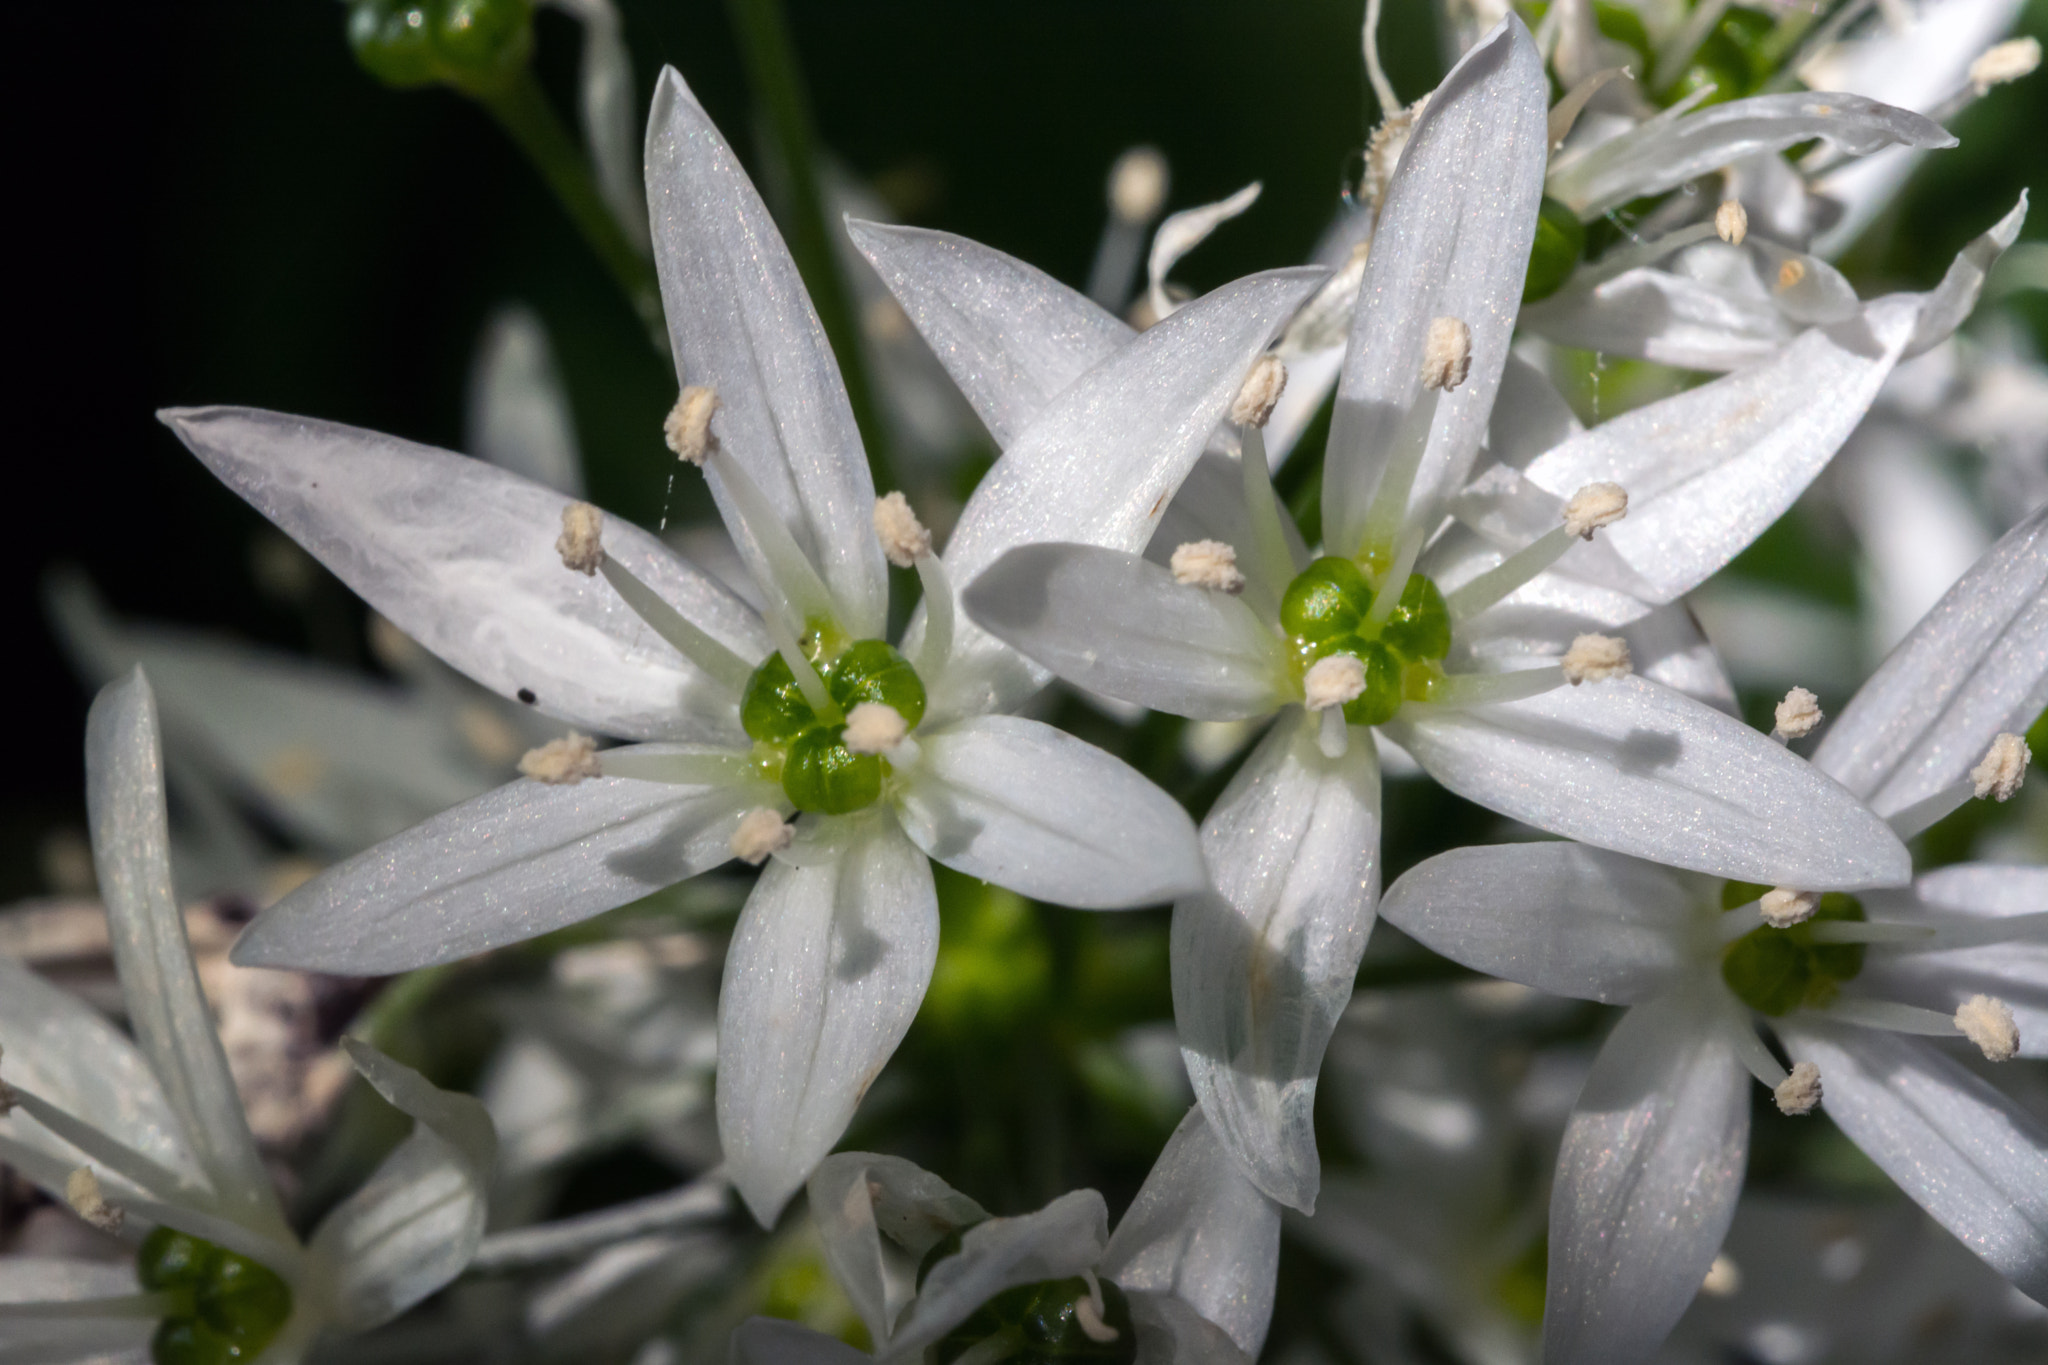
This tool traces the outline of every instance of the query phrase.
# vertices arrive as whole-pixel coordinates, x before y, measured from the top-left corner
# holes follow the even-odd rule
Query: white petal
[[[2029,197],[2024,189],[2015,207],[1989,230],[1975,238],[1959,253],[1937,287],[1924,296],[1919,322],[1905,353],[1908,358],[1919,355],[1948,338],[1973,310],[1990,269],[2017,238],[2025,222]]]
[[[1791,338],[1794,330],[1767,298],[1749,298],[1687,276],[1657,269],[1637,268],[1588,286],[1572,285],[1522,311],[1523,326],[1559,344],[1692,369],[1724,371],[1765,359]]]
[[[1208,237],[1221,224],[1247,211],[1257,201],[1262,185],[1254,181],[1222,200],[1176,212],[1161,222],[1155,231],[1147,262],[1149,294],[1156,316],[1162,318],[1176,310],[1165,290],[1166,277],[1176,263]]]
[[[1176,582],[1170,571],[1126,551],[1048,542],[1012,549],[971,584],[962,599],[968,613],[982,628],[1065,680],[1108,696],[1193,719],[1228,720],[1263,715],[1286,702],[1289,677],[1282,638],[1237,596]]]
[[[357,428],[255,410],[210,408],[166,411],[161,416],[213,472],[297,541],[396,626],[458,669],[510,699],[530,692],[537,708],[583,728],[631,738],[718,737],[734,730],[736,700],[694,668],[644,623],[603,579],[568,571],[554,547],[567,497],[485,463]],[[701,628],[747,659],[763,658],[771,647],[753,612],[640,529],[610,518],[603,531],[605,550]]]
[[[762,1225],[771,1227],[785,1203],[837,1141],[861,1099],[901,1040],[920,1004],[935,962],[938,926],[935,890],[927,862],[885,816],[872,813],[844,832],[849,841],[834,855],[806,867],[772,859],[746,904],[726,958],[719,1004],[718,1126],[730,1177]]]
[[[1814,763],[1868,801],[1880,815],[1892,815],[1960,780],[1979,761],[1996,733],[2027,728],[2048,701],[2048,510],[2043,507],[2006,534],[1893,651],[1828,728],[1814,754]]]
[[[575,499],[584,497],[582,462],[571,411],[546,330],[537,314],[522,304],[501,307],[488,321],[470,377],[465,443],[469,453]]]
[[[2048,1129],[2002,1094],[1925,1041],[1874,1029],[1853,1029],[1798,1015],[1777,1026],[1793,1056],[1819,1065],[1825,1089],[1823,1108],[1842,1130],[1935,1219],[2030,1297],[2048,1304]]]
[[[42,1362],[78,1362],[82,1365],[148,1365],[148,1346],[158,1320],[130,1312],[118,1316],[95,1311],[91,1301],[136,1295],[140,1292],[132,1265],[14,1254],[0,1260],[0,1305],[33,1304],[40,1308],[61,1303],[76,1303],[75,1316],[19,1318],[0,1317],[0,1359],[11,1365],[37,1365]]]
[[[886,1342],[898,1317],[916,1295],[917,1272],[924,1256],[950,1232],[983,1221],[988,1215],[976,1202],[903,1158],[850,1151],[825,1158],[807,1182],[807,1200],[831,1270],[867,1326],[872,1340]]]
[[[1536,222],[1547,143],[1548,88],[1542,60],[1521,21],[1511,17],[1471,50],[1437,88],[1411,134],[1389,188],[1373,243],[1339,387],[1326,467],[1324,510],[1327,543],[1352,547],[1362,535],[1365,511],[1397,431],[1420,392],[1425,335],[1434,317],[1454,316],[1470,328],[1471,369],[1464,383],[1443,395],[1411,505],[1461,484],[1483,434],[1506,360]]]
[[[1176,1017],[1187,1071],[1218,1139],[1269,1196],[1309,1213],[1313,1210],[1320,1177],[1313,1122],[1317,1076],[1332,1032],[1348,1000],[1373,921],[1379,878],[1380,786],[1374,748],[1355,739],[1339,759],[1325,757],[1318,743],[1319,719],[1293,706],[1239,771],[1202,825],[1202,844],[1216,889],[1176,904],[1172,928],[1171,960]]]
[[[1686,604],[1681,602],[1662,606],[1631,623],[1621,632],[1629,645],[1636,674],[1673,689],[1733,716],[1739,713],[1734,686],[1719,655]]]
[[[1254,592],[1264,587],[1257,557],[1250,552],[1252,529],[1245,499],[1242,467],[1236,458],[1220,450],[1214,440],[1189,471],[1179,490],[1169,501],[1146,547],[1146,556],[1155,563],[1169,565],[1172,553],[1180,544],[1203,539],[1219,540],[1245,551],[1240,566]],[[1306,565],[1310,557],[1292,516],[1283,514],[1278,521],[1294,564]],[[1277,600],[1286,583],[1272,584],[1271,595]],[[1290,369],[1289,392],[1294,381]]]
[[[1767,884],[1848,889],[1901,883],[1909,877],[1909,858],[1892,833],[1847,792],[1802,760],[1736,720],[1672,690],[1633,676],[1552,691],[1523,701],[1391,724],[1392,736],[1440,782],[1461,795],[1540,829],[1676,867]]]
[[[1128,1295],[1128,1303],[1138,1338],[1134,1365],[1250,1365],[1251,1359],[1225,1331],[1176,1296],[1142,1291]]]
[[[576,16],[584,25],[579,75],[578,103],[580,118],[598,186],[608,208],[628,238],[645,250],[649,242],[648,214],[641,183],[639,103],[635,93],[631,57],[620,32],[620,15],[611,0],[554,0],[559,7]]]
[[[875,493],[862,445],[834,358],[793,261],[764,205],[725,141],[675,69],[664,67],[649,117],[645,169],[657,264],[679,383],[715,387],[721,405],[711,430],[767,496],[823,576],[845,618],[840,623],[856,637],[879,636],[886,621],[887,569],[871,521]],[[759,579],[772,577],[747,537],[738,537]],[[734,521],[728,498],[714,474],[711,486],[729,525]]]
[[[2020,1056],[2048,1057],[2048,943],[2017,938],[2011,941],[1943,951],[1913,951],[1910,945],[1869,951],[1857,991],[1951,1013],[1972,995],[1989,994],[2011,1006],[2020,1034]],[[1941,868],[1916,880],[1913,895],[1899,895],[1901,919],[1930,910],[1979,918],[1999,918],[2037,913],[2048,908],[2048,868],[1966,864]],[[1891,918],[1894,906],[1872,907],[1877,918]]]
[[[728,1365],[866,1365],[872,1357],[837,1339],[790,1321],[765,1317],[753,1317],[732,1332]]]
[[[1863,155],[1889,145],[1948,147],[1956,140],[1938,125],[1917,114],[1853,94],[1793,92],[1736,100],[1680,115],[1664,114],[1584,152],[1559,158],[1548,177],[1547,191],[1588,219],[1629,200],[1667,190],[1747,156],[1778,150],[1820,137],[1852,154]]]
[[[1657,864],[1574,843],[1545,842],[1456,849],[1429,859],[1398,878],[1381,903],[1382,916],[1435,951],[1486,974],[1558,994],[1629,1005],[1665,988],[1685,963],[1701,887]]]
[[[182,1135],[214,1189],[218,1210],[264,1236],[289,1237],[274,1185],[258,1154],[199,983],[169,870],[169,840],[155,706],[146,680],[139,669],[126,680],[109,685],[95,701],[88,716],[86,754],[87,801],[100,891],[106,903],[112,950],[131,1027],[178,1120]]]
[[[291,966],[342,974],[381,975],[457,959],[556,929],[652,893],[729,860],[729,839],[739,815],[757,806],[781,806],[781,790],[756,780],[697,786],[599,776],[566,786],[517,779],[321,872],[259,916],[237,941],[232,960],[249,966]],[[606,752],[724,754],[697,746],[647,745]]]
[[[1186,1116],[1162,1152],[1109,1243],[1099,1269],[1125,1291],[1170,1294],[1225,1331],[1247,1356],[1256,1357],[1264,1341],[1271,1316],[1280,1230],[1279,1207],[1257,1190],[1222,1149],[1198,1105]]]
[[[330,1280],[335,1326],[357,1333],[385,1323],[455,1278],[469,1262],[482,1235],[497,1143],[491,1122],[482,1104],[470,1096],[438,1089],[420,1075],[356,1039],[343,1041],[358,1070],[385,1099],[416,1121],[411,1135],[379,1165],[368,1181],[323,1220],[309,1247]]]
[[[1716,1034],[1712,1003],[1666,997],[1630,1009],[1603,1046],[1567,1125],[1551,1202],[1543,1357],[1556,1361],[1625,1361],[1647,1359],[1693,1298],[1728,1230],[1745,1172],[1749,1118],[1749,1074]]]
[[[898,797],[904,829],[925,853],[948,866],[1037,899],[1083,908],[1117,909],[1165,902],[1205,884],[1195,826],[1177,803],[1121,760],[1043,723],[1012,716],[984,716],[916,735],[923,754]]]

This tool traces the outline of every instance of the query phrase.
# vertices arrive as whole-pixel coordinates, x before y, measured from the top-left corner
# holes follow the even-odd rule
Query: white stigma
[[[882,702],[864,702],[854,706],[847,715],[843,738],[846,748],[857,754],[887,754],[895,750],[904,740],[909,730],[904,717],[894,708]]]
[[[1791,1070],[1788,1076],[1774,1088],[1774,1098],[1781,1112],[1795,1116],[1809,1114],[1823,1098],[1823,1088],[1819,1068],[1813,1062],[1798,1062]]]
[[[1582,487],[1567,501],[1562,518],[1564,527],[1571,534],[1590,541],[1596,531],[1611,525],[1625,517],[1628,506],[1628,496],[1623,487],[1611,482],[1596,482]]]
[[[1287,380],[1287,369],[1277,357],[1267,353],[1254,362],[1230,408],[1229,419],[1233,424],[1264,428],[1284,391]]]
[[[932,553],[932,536],[910,506],[904,494],[898,490],[876,499],[873,515],[873,525],[885,555],[890,563],[902,568],[912,567],[921,558]]]
[[[72,1171],[67,1178],[65,1188],[66,1201],[77,1215],[87,1223],[105,1232],[113,1233],[122,1226],[124,1215],[122,1209],[106,1200],[97,1177],[89,1166],[82,1166]]]
[[[565,568],[590,576],[596,575],[603,558],[601,539],[603,515],[598,508],[588,502],[571,502],[563,507],[561,517],[562,530],[554,544]]]
[[[1074,1302],[1075,1320],[1089,1339],[1097,1343],[1106,1343],[1118,1340],[1120,1332],[1105,1321],[1100,1283],[1094,1271],[1085,1269],[1082,1273],[1089,1291]]]
[[[1977,94],[1982,95],[1995,86],[2019,79],[2031,73],[2040,65],[2042,54],[2041,42],[2032,37],[2021,37],[1995,44],[1973,61],[1968,69],[1968,77]]]
[[[573,785],[585,779],[601,776],[601,767],[594,740],[590,737],[572,732],[566,736],[553,740],[524,754],[518,762],[518,771],[524,776],[548,785]]]
[[[1444,316],[1432,319],[1426,335],[1422,375],[1423,386],[1428,389],[1448,391],[1454,390],[1464,382],[1469,372],[1471,360],[1471,335],[1468,325],[1459,318]]]
[[[2008,732],[1999,734],[1988,748],[1982,760],[1969,774],[1977,799],[1991,798],[2001,802],[2007,801],[2020,790],[2032,754],[2021,735]]]
[[[1366,683],[1364,664],[1355,655],[1333,654],[1320,659],[1308,669],[1304,677],[1304,705],[1310,712],[1324,712],[1343,705],[1364,694]]]
[[[1760,911],[1765,924],[1775,928],[1784,929],[1811,919],[1818,907],[1821,897],[1819,892],[1801,891],[1780,887],[1767,892],[1760,898]]]
[[[1802,687],[1796,686],[1790,689],[1775,709],[1773,734],[1789,739],[1803,738],[1814,730],[1825,717],[1814,693]]]
[[[729,847],[734,857],[751,865],[759,865],[771,855],[788,847],[794,838],[794,827],[785,821],[779,812],[770,808],[757,808],[743,816],[729,841]]]
[[[1238,568],[1235,548],[1227,543],[1213,540],[1202,540],[1180,544],[1171,555],[1170,567],[1176,582],[1182,585],[1198,587],[1235,595],[1242,591],[1247,580]]]
[[[1137,146],[1129,149],[1119,156],[1111,168],[1108,190],[1109,204],[1116,217],[1127,224],[1142,227],[1158,215],[1166,200],[1169,184],[1169,166],[1164,156],[1158,149],[1148,146]]]
[[[2018,1053],[2020,1038],[2014,1015],[2008,1004],[1994,997],[1978,993],[1966,1001],[1955,1011],[1954,1022],[1959,1031],[1981,1050],[1986,1059],[1995,1062],[2011,1060]]]
[[[1729,1297],[1738,1292],[1741,1286],[1742,1278],[1739,1268],[1732,1258],[1723,1253],[1717,1255],[1711,1265],[1701,1287],[1702,1292],[1714,1297]]]
[[[1566,680],[1575,686],[1587,681],[1603,681],[1628,675],[1632,672],[1632,662],[1626,641],[1620,638],[1595,634],[1583,634],[1576,637],[1561,661]]]
[[[1739,201],[1730,198],[1719,205],[1714,216],[1715,231],[1722,241],[1734,245],[1740,245],[1745,239],[1748,228],[1748,217],[1745,209]]]
[[[701,466],[718,442],[710,430],[710,422],[720,403],[715,390],[708,386],[688,386],[682,390],[676,403],[664,421],[663,429],[665,442],[678,457],[693,465]]]

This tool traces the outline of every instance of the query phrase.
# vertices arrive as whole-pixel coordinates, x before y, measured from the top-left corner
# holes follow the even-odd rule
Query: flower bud
[[[361,66],[386,84],[404,89],[443,82],[475,96],[501,89],[525,68],[533,46],[532,0],[357,0],[350,8],[347,36]]]

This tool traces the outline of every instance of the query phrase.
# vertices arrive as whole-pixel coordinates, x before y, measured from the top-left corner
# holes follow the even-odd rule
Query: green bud
[[[1545,195],[1541,202],[1538,221],[1532,244],[1522,297],[1523,303],[1531,303],[1550,296],[1565,284],[1575,269],[1585,247],[1585,230],[1576,213],[1560,201]]]
[[[217,1252],[210,1277],[198,1289],[197,1306],[200,1321],[252,1356],[268,1343],[291,1314],[292,1291],[281,1277],[261,1263],[225,1250]]]
[[[356,0],[349,13],[348,38],[360,64],[385,84],[405,88],[444,82],[473,95],[502,89],[525,68],[532,50],[532,0]]]
[[[1403,666],[1390,650],[1379,642],[1354,639],[1328,652],[1355,654],[1365,668],[1365,691],[1343,707],[1346,722],[1356,725],[1377,725],[1391,719],[1403,702]]]
[[[854,754],[842,741],[843,726],[817,726],[803,732],[792,742],[782,775],[783,789],[798,810],[830,814],[847,814],[871,806],[880,797],[885,763],[878,755]]]
[[[847,712],[863,702],[886,703],[902,716],[907,726],[914,728],[922,719],[927,701],[922,681],[906,658],[883,640],[871,639],[854,643],[832,664],[827,686],[836,702]]]
[[[1380,632],[1380,640],[1406,662],[1424,662],[1442,659],[1449,652],[1451,641],[1451,623],[1443,596],[1431,579],[1421,574],[1412,574],[1403,588],[1399,602]]]
[[[786,743],[817,723],[817,718],[787,663],[777,651],[770,654],[749,678],[741,704],[741,723],[746,734],[753,739],[770,743]]]
[[[1722,975],[1730,989],[1741,1001],[1767,1016],[1778,1017],[1800,1007],[1822,1007],[1834,999],[1841,983],[1859,975],[1865,958],[1865,945],[1814,943],[1811,926],[1829,920],[1861,922],[1866,917],[1859,900],[1844,893],[1832,892],[1824,894],[1812,918],[1786,929],[1763,926],[1732,942],[1723,952]],[[1733,883],[1741,890],[1724,890],[1724,898],[1735,894],[1739,906],[1770,889]]]
[[[156,1365],[221,1365],[225,1362],[252,1359],[269,1344],[291,1315],[293,1299],[289,1285],[269,1267],[209,1242],[160,1225],[145,1238],[137,1254],[137,1278],[145,1289],[172,1292],[181,1306],[160,1324],[150,1346]]]
[[[206,1276],[210,1259],[216,1250],[213,1244],[177,1231],[165,1225],[159,1225],[142,1241],[137,1254],[137,1279],[145,1290],[158,1291],[198,1285]]]
[[[1373,594],[1359,567],[1349,559],[1339,556],[1326,556],[1315,561],[1290,583],[1283,596],[1280,612],[1283,629],[1297,640],[1312,643],[1326,641],[1351,633],[1371,606]]]

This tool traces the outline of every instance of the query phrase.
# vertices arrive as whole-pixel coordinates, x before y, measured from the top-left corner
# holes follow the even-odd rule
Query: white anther
[[[518,770],[522,775],[548,785],[572,785],[585,779],[601,776],[601,767],[594,740],[590,737],[573,732],[566,736],[553,740],[524,754],[519,761]]]
[[[1588,633],[1577,636],[1561,660],[1565,679],[1575,686],[1587,681],[1603,681],[1628,675],[1632,672],[1632,662],[1626,641],[1621,638]]]
[[[102,1231],[113,1233],[122,1226],[124,1214],[122,1209],[106,1200],[99,1181],[89,1166],[82,1166],[69,1173],[64,1190],[66,1201],[81,1219]]]
[[[1254,362],[1230,408],[1229,419],[1232,423],[1262,428],[1266,425],[1284,390],[1287,380],[1286,366],[1275,356],[1266,353]]]
[[[1722,202],[1717,208],[1714,219],[1715,230],[1720,239],[1732,245],[1740,245],[1746,237],[1748,226],[1748,216],[1742,204],[1738,200],[1730,199]]]
[[[885,703],[869,701],[854,706],[848,714],[842,739],[847,748],[857,754],[888,754],[903,742],[908,732],[908,726],[903,716],[894,708]]]
[[[1968,69],[1968,78],[1978,94],[1982,95],[1992,87],[2019,79],[2033,72],[2041,63],[2042,47],[2037,39],[2029,36],[2011,39],[1992,46],[1973,61]]]
[[[1811,919],[1820,904],[1821,893],[1780,887],[1766,892],[1760,899],[1760,912],[1765,924],[1775,928],[1784,929]]]
[[[1148,146],[1129,148],[1117,158],[1111,169],[1109,180],[1109,200],[1112,211],[1118,219],[1133,226],[1142,227],[1157,216],[1164,204],[1169,188],[1169,166],[1164,156],[1158,149]]]
[[[876,500],[873,515],[873,526],[888,561],[898,567],[908,568],[933,550],[931,532],[921,523],[901,491],[892,491]]]
[[[720,403],[715,389],[708,386],[684,387],[663,425],[665,444],[683,460],[693,465],[701,466],[718,442],[710,430],[710,422]]]
[[[1471,360],[1471,333],[1466,323],[1455,317],[1442,316],[1431,320],[1425,339],[1425,351],[1422,369],[1422,382],[1425,388],[1448,391],[1455,389],[1464,382],[1469,372]]]
[[[1732,1258],[1723,1253],[1716,1256],[1701,1286],[1702,1292],[1713,1297],[1730,1297],[1740,1290],[1742,1278],[1739,1268]]]
[[[601,538],[603,515],[598,508],[588,502],[571,502],[563,507],[561,515],[562,530],[554,544],[565,568],[590,576],[596,575],[603,558]]]
[[[1824,713],[1814,693],[1802,687],[1795,686],[1788,691],[1784,698],[1775,708],[1773,733],[1788,739],[1802,738],[1811,733],[1824,719]]]
[[[1202,540],[1180,544],[1173,552],[1170,561],[1170,568],[1177,583],[1236,595],[1242,591],[1247,580],[1238,568],[1236,552],[1228,543],[1212,540]]]
[[[1429,97],[1425,95],[1406,108],[1399,108],[1385,117],[1369,137],[1365,155],[1365,182],[1363,188],[1368,203],[1377,211],[1382,202],[1414,126],[1426,107]]]
[[[2012,1059],[2019,1051],[2020,1037],[2013,1012],[2007,1002],[1979,993],[1963,1003],[1955,1012],[1954,1021],[1958,1030],[1980,1049],[1987,1060],[2000,1062]]]
[[[1364,666],[1360,659],[1351,654],[1332,654],[1319,660],[1308,669],[1304,677],[1304,704],[1310,712],[1324,712],[1345,704],[1365,693],[1366,677]]]
[[[1566,503],[1561,520],[1569,534],[1591,541],[1595,532],[1625,518],[1628,506],[1628,495],[1621,485],[1610,482],[1598,482],[1582,486]]]
[[[1786,1079],[1774,1088],[1774,1097],[1781,1112],[1795,1116],[1809,1114],[1824,1097],[1820,1070],[1813,1062],[1800,1062],[1794,1065]]]
[[[2031,755],[2029,748],[2020,735],[2008,732],[1999,734],[1988,748],[1982,760],[1970,773],[1976,797],[1980,799],[1989,797],[2001,802],[2008,800],[2020,790]]]
[[[757,808],[743,816],[729,841],[729,847],[734,857],[751,865],[759,865],[771,855],[788,847],[794,838],[794,827],[785,821],[779,812],[770,808]]]
[[[1799,258],[1788,258],[1780,265],[1776,279],[1776,287],[1779,292],[1790,290],[1804,279],[1807,273],[1807,267]]]

